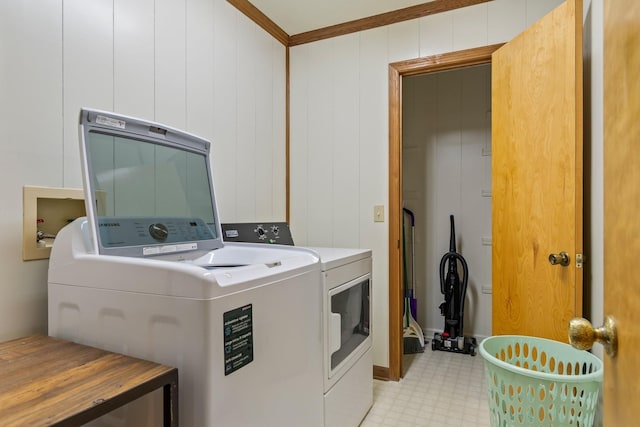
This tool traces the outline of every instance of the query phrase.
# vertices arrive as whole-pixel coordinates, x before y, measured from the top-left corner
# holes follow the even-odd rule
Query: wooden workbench
[[[164,391],[164,427],[178,427],[178,369],[78,344],[61,339],[37,335],[0,343],[0,423],[3,427],[80,426],[161,387]]]

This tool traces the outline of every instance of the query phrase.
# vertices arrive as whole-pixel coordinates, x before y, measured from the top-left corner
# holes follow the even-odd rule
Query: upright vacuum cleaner
[[[468,267],[465,259],[456,250],[454,215],[450,215],[451,230],[450,235],[450,249],[441,259],[439,272],[441,292],[445,299],[439,306],[441,313],[445,318],[444,329],[442,333],[435,333],[432,342],[432,350],[448,351],[476,356],[477,344],[476,339],[472,337],[464,337],[463,331],[464,313],[464,305],[468,281]],[[458,264],[462,265],[463,277],[461,281],[458,271]]]

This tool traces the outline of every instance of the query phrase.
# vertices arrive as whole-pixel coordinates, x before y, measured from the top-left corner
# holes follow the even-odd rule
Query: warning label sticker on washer
[[[99,114],[96,118],[96,123],[103,125],[105,125],[115,127],[121,129],[125,129],[126,125],[125,121],[113,118],[100,115]]]
[[[224,313],[223,317],[224,357],[224,364],[225,376],[230,374],[253,361],[253,341],[252,318],[252,303],[244,306]]]

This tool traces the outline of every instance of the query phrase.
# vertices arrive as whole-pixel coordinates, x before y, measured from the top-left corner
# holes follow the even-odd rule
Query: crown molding
[[[247,0],[227,0],[228,2],[271,35],[277,40],[285,46],[288,46],[290,36],[273,21]]]
[[[469,6],[487,2],[491,0],[435,0],[430,2],[388,12],[352,21],[323,28],[302,33],[290,36],[289,41],[289,47],[294,46],[366,30],[427,16]]]
[[[286,47],[290,47],[339,36],[375,28],[418,18],[487,2],[492,0],[437,0],[364,18],[305,32],[290,36],[267,16],[247,0],[226,0],[232,5],[266,31]]]

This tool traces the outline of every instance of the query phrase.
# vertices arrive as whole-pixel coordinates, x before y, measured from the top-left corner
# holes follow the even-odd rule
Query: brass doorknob
[[[569,321],[569,341],[574,348],[581,350],[587,350],[592,348],[594,342],[598,342],[603,345],[606,352],[610,357],[615,357],[617,352],[617,334],[615,320],[612,316],[606,316],[604,320],[604,325],[595,329],[589,321],[583,318],[574,318]]]
[[[562,251],[558,254],[553,254],[555,253],[550,254],[548,258],[549,260],[550,264],[555,265],[568,266],[570,262],[570,258],[567,252]]]

